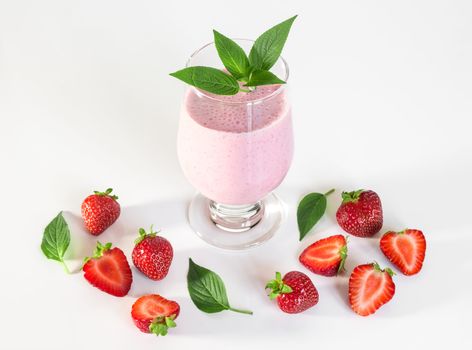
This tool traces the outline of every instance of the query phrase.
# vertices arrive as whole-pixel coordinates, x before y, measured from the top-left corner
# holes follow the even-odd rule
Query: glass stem
[[[262,201],[259,201],[253,204],[245,205],[229,205],[218,203],[214,201],[211,201],[209,206],[211,219],[215,223],[217,227],[230,232],[243,232],[248,230],[255,226],[262,218],[264,214],[264,206]]]

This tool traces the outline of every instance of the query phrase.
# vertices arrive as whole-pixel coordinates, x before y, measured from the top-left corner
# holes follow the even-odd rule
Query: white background
[[[253,348],[407,349],[432,346],[462,349],[472,346],[471,323],[471,213],[472,143],[471,139],[472,93],[472,3],[467,1],[232,1],[42,1],[0,0],[0,120],[2,256],[0,294],[0,348],[58,349],[111,348],[119,349],[222,348],[230,349]],[[268,244],[245,253],[229,253],[207,246],[194,235],[186,223],[186,207],[194,192],[180,171],[175,148],[179,112],[184,86],[167,74],[181,68],[192,51],[211,40],[213,27],[229,36],[253,38],[272,25],[299,13],[283,53],[292,68],[290,77],[296,137],[295,158],[290,173],[277,191],[290,208],[285,225]],[[340,190],[375,189],[383,200],[385,221],[383,230],[410,227],[423,229],[428,243],[425,266],[417,277],[395,276],[397,291],[392,301],[368,319],[355,315],[347,305],[347,278],[355,265],[375,260],[388,265],[378,249],[378,239],[351,238],[346,275],[332,279],[310,274],[321,295],[317,306],[301,315],[285,315],[265,296],[264,285],[277,269],[284,273],[296,268],[305,272],[296,259],[302,249],[319,238],[341,232],[333,217],[340,200]],[[128,297],[115,298],[90,287],[80,272],[67,276],[59,265],[43,257],[39,248],[44,226],[62,209],[72,229],[72,243],[68,255],[69,266],[77,271],[81,259],[90,253],[96,240],[82,229],[79,204],[92,190],[113,187],[119,196],[123,215],[100,239],[121,246],[129,257],[137,229],[154,223],[174,245],[175,258],[167,279],[152,283],[134,270],[135,281]],[[224,278],[232,306],[253,309],[253,317],[227,312],[208,316],[195,308],[188,297],[185,278],[189,258],[218,272]],[[154,291],[179,302],[182,309],[177,326],[165,339],[139,333],[128,314],[135,297]],[[329,200],[328,214],[302,243],[298,243],[295,215],[297,201],[309,191],[326,191],[333,186],[338,190]]]

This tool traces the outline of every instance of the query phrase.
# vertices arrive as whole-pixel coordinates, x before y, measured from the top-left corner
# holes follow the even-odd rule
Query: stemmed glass
[[[282,182],[290,167],[293,154],[293,136],[291,110],[286,84],[259,86],[250,92],[240,92],[236,95],[229,96],[215,95],[190,86],[187,90],[182,104],[178,138],[178,156],[183,172],[192,185],[199,191],[190,204],[188,214],[189,223],[195,232],[204,240],[210,244],[221,248],[237,250],[255,246],[271,238],[281,224],[284,216],[283,204],[272,191]],[[212,66],[220,69],[221,65],[214,43],[210,43],[197,50],[189,59],[187,66]],[[279,58],[271,71],[287,82],[289,73],[288,66],[283,58]],[[234,39],[240,46],[248,50],[254,41],[243,39]]]

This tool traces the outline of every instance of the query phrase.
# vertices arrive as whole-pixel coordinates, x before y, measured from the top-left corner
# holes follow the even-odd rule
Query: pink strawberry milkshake
[[[187,91],[182,109],[178,139],[178,152],[180,163],[185,175],[192,185],[206,197],[221,204],[234,205],[245,205],[252,204],[262,199],[279,185],[284,178],[291,164],[293,153],[293,136],[290,106],[284,85],[258,86],[252,93],[241,92],[232,96],[215,95],[192,88]]]

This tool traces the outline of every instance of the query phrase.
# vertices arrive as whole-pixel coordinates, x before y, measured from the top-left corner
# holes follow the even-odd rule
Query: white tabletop
[[[297,348],[364,349],[391,349],[436,346],[465,349],[472,346],[470,280],[472,144],[470,135],[472,111],[472,4],[467,1],[359,1],[235,1],[233,5],[219,1],[19,1],[0,1],[0,118],[2,254],[0,300],[0,349],[155,349],[254,348],[287,349],[298,343]],[[186,207],[194,192],[180,171],[176,153],[176,133],[184,86],[167,74],[181,68],[192,50],[211,40],[213,27],[228,36],[251,37],[294,14],[299,14],[283,53],[291,68],[290,82],[295,124],[295,158],[288,176],[277,191],[289,208],[287,222],[267,245],[242,253],[230,253],[207,246],[193,234],[186,222]],[[320,293],[320,302],[312,309],[300,315],[285,315],[265,296],[264,283],[277,271],[304,270],[296,259],[302,249],[319,238],[342,232],[333,217],[340,200],[340,191],[368,188],[379,192],[384,205],[385,229],[421,228],[425,233],[428,245],[424,268],[417,277],[394,276],[397,290],[393,300],[374,315],[363,319],[352,312],[347,303],[347,278],[355,265],[376,260],[387,266],[388,262],[378,250],[378,239],[351,238],[346,274],[335,279],[309,274]],[[81,259],[90,253],[96,239],[83,231],[79,204],[92,190],[110,187],[120,196],[122,216],[100,239],[122,247],[129,258],[137,229],[154,223],[174,245],[175,258],[167,279],[154,283],[133,270],[135,279],[129,297],[115,298],[90,287],[80,272],[67,276],[59,265],[43,257],[39,248],[44,226],[62,209],[73,231],[67,264],[77,271]],[[230,312],[208,315],[194,308],[186,288],[188,258],[219,273],[225,281],[231,305],[254,310],[253,317]],[[177,326],[165,339],[139,333],[128,315],[134,298],[154,291],[179,302],[182,309]],[[298,243],[295,216],[297,201],[309,191],[324,192],[333,186],[338,190],[329,200],[328,214],[302,243]]]

